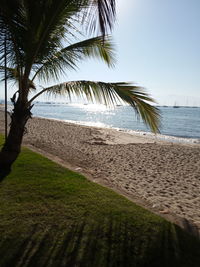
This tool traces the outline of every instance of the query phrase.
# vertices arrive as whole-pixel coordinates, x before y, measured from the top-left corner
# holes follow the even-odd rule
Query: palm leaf
[[[110,30],[112,30],[113,23],[115,20],[116,13],[115,4],[115,0],[90,0],[90,6],[87,13],[86,17],[88,17],[89,23],[88,28],[90,32],[94,32],[97,28],[97,30],[99,29],[103,36]]]
[[[52,86],[44,89],[32,98],[30,102],[32,101],[40,95],[45,92],[49,94],[54,96],[59,95],[67,96],[71,99],[72,96],[76,96],[85,98],[89,101],[96,103],[105,104],[109,106],[119,103],[119,101],[123,102],[132,106],[136,112],[136,114],[141,116],[145,124],[149,126],[153,132],[159,132],[159,127],[160,119],[159,110],[154,106],[149,103],[156,103],[141,87],[132,85],[128,83],[120,82],[122,83],[111,83],[88,81],[73,81],[64,83]]]
[[[58,52],[58,48],[62,48],[63,40],[69,37],[73,32],[77,32],[78,23],[87,24],[87,20],[82,21],[83,15],[87,9],[87,17],[91,23],[91,21],[95,22],[95,29],[99,24],[101,31],[105,36],[106,29],[111,28],[115,11],[115,0],[59,0],[43,1],[15,0],[11,1],[0,0],[0,27],[4,30],[6,29],[9,34],[11,42],[9,46],[10,50],[9,54],[10,62],[14,65],[20,67],[24,67],[24,75],[27,80],[34,64],[40,64],[40,68],[42,62],[46,61],[50,54],[54,54]],[[0,37],[0,55],[1,52],[3,37]]]
[[[7,67],[6,70],[7,70],[7,74],[6,79],[11,82],[12,82],[12,81],[16,83],[17,82],[19,82],[19,78],[24,78],[20,76],[17,69],[15,68],[11,68]],[[3,77],[0,79],[0,83],[1,82],[5,81],[5,68],[4,66],[0,66],[0,77]],[[30,90],[36,90],[36,86],[35,85],[32,81],[28,79],[28,85]]]
[[[115,60],[114,58],[113,45],[109,36],[104,36],[106,37],[99,36],[82,41],[68,46],[55,53],[50,55],[43,64],[39,65],[39,67],[36,66],[35,70],[36,72],[32,80],[34,80],[37,75],[40,80],[48,81],[50,77],[51,78],[58,79],[60,74],[64,73],[65,69],[77,69],[77,63],[86,58],[89,57],[97,58],[102,60],[109,66],[113,66]]]
[[[19,78],[18,77],[17,69],[7,67],[6,69],[7,71],[7,75],[6,79],[8,79],[10,81],[15,81]],[[0,82],[4,81],[5,79],[5,68],[4,66],[0,66],[0,78],[1,76]]]

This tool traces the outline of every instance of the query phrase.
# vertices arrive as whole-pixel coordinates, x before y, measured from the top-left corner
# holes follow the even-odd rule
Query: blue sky
[[[149,93],[156,99],[159,104],[166,105],[172,105],[176,102],[179,105],[196,105],[200,106],[200,19],[199,15],[200,7],[200,0],[117,0],[117,21],[112,35],[116,45],[117,63],[114,69],[110,69],[104,64],[98,61],[92,60],[88,60],[80,65],[79,71],[75,72],[70,72],[67,78],[60,79],[63,81],[85,79],[103,81],[132,81],[146,88]],[[3,98],[2,89],[1,91],[0,98]]]

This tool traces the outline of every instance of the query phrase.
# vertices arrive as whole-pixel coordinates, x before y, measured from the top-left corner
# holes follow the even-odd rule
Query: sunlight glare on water
[[[75,104],[74,103],[72,104],[68,104],[74,107],[76,107],[81,108],[88,112],[104,112],[114,110],[114,107],[109,107],[105,105],[101,104],[86,104],[88,103],[83,104],[79,103]]]
[[[143,123],[141,119],[138,121],[136,115],[132,107],[128,106],[118,105],[115,107],[110,108],[104,105],[94,104],[90,104],[86,103],[61,103],[63,104],[55,103],[36,103],[32,110],[34,116],[39,116],[48,118],[52,118],[61,120],[75,122],[81,124],[100,127],[107,128],[118,128],[130,131],[130,130],[142,132],[150,132],[150,129]],[[175,108],[171,107],[159,107],[160,111],[162,115],[162,126],[160,130],[162,135],[179,137],[186,138],[190,138],[199,139],[196,141],[200,142],[200,108],[186,107]]]

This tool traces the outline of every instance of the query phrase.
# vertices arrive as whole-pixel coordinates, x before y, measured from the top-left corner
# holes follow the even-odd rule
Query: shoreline
[[[161,134],[160,133],[156,134],[153,133],[149,131],[134,130],[126,128],[122,128],[112,127],[108,125],[104,124],[104,128],[100,122],[100,126],[96,125],[98,123],[93,123],[86,121],[65,120],[55,118],[51,117],[52,118],[47,117],[37,116],[33,115],[33,118],[37,118],[46,119],[69,123],[69,124],[73,124],[82,126],[95,128],[104,130],[105,129],[109,129],[115,131],[120,132],[134,136],[143,137],[150,139],[154,141],[158,141],[179,144],[183,144],[200,145],[200,137],[198,138],[188,137],[176,136]]]
[[[124,135],[130,136],[127,141],[122,141],[122,143],[131,143],[132,139],[135,142],[140,142],[144,143],[149,142],[154,143],[154,142],[158,143],[184,145],[200,146],[200,138],[181,137],[177,136],[173,136],[161,134],[155,134],[151,132],[147,132],[138,130],[134,130],[123,128],[121,128],[111,127],[107,125],[104,127],[90,124],[90,122],[78,121],[68,120],[64,120],[55,118],[51,118],[39,116],[34,116],[33,114],[33,118],[35,118],[53,121],[57,121],[63,123],[85,127],[87,127],[99,130],[103,132],[103,131],[107,131],[115,134],[119,133],[119,134],[122,140]],[[137,141],[135,139],[136,137]]]
[[[98,128],[103,129],[109,129],[120,132],[127,133],[134,136],[145,137],[151,139],[155,141],[160,141],[178,144],[187,144],[191,145],[195,144],[200,145],[200,136],[198,137],[178,136],[174,135],[170,135],[159,133],[155,134],[150,131],[145,131],[141,130],[116,127],[111,126],[104,123],[93,122],[89,121],[80,121],[65,119],[56,118],[52,117],[46,117],[35,115],[33,113],[32,117],[35,118],[39,118],[53,120],[82,126]],[[0,111],[4,113],[3,107],[5,106],[2,104],[0,104]],[[10,110],[12,106],[9,106],[10,108],[8,111],[8,114]]]
[[[23,144],[72,170],[83,174],[92,181],[108,187],[132,200],[136,203],[178,224],[185,229],[198,235],[200,231],[200,144],[191,144],[173,143],[160,140],[154,140],[145,136],[138,136],[113,129],[92,127],[55,120],[35,117],[27,123],[28,134],[25,135]],[[0,131],[3,132],[3,113],[0,111]]]

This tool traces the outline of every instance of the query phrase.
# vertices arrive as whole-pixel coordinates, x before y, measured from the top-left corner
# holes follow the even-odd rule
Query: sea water
[[[118,106],[110,108],[103,105],[76,103],[60,103],[40,102],[35,104],[32,110],[34,116],[61,120],[84,125],[111,128],[115,128],[115,129],[141,135],[146,135],[161,139],[168,139],[175,142],[185,142],[200,143],[200,107],[158,107],[162,117],[161,122],[160,135],[154,135],[150,133],[150,129],[137,117],[132,107],[128,106]]]

